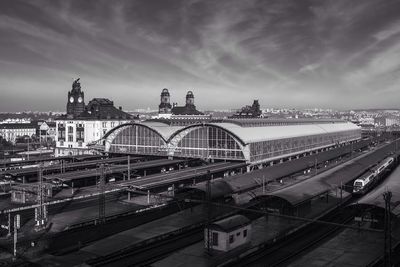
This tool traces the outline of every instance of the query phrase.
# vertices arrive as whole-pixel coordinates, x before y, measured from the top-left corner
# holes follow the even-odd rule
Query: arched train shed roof
[[[358,130],[361,128],[350,122],[320,123],[322,124],[308,124],[284,125],[280,125],[252,127],[243,127],[239,125],[232,123],[223,123],[209,123],[212,125],[217,126],[226,130],[232,133],[240,139],[245,144],[262,141],[279,140],[279,139],[299,137],[308,136],[354,130]]]
[[[141,126],[149,129],[155,132],[166,142],[174,133],[182,128],[182,126],[169,126],[171,125],[165,123],[152,121],[147,121],[149,122],[142,122],[138,123],[134,122],[125,123],[117,126],[106,133],[103,137],[103,139],[107,139],[110,135],[116,131],[120,130],[122,128],[132,126]]]
[[[111,133],[119,128],[130,125],[134,125],[143,126],[153,130],[159,134],[166,142],[170,141],[176,135],[183,131],[193,129],[204,126],[216,127],[222,129],[234,137],[243,145],[255,142],[264,141],[277,140],[281,139],[315,135],[353,130],[359,130],[360,128],[354,124],[349,122],[338,122],[315,124],[305,124],[270,126],[249,127],[245,127],[232,123],[225,122],[219,123],[210,123],[194,124],[186,126],[170,126],[169,124],[155,121],[144,121],[146,122],[134,123],[135,122],[122,124],[109,131],[103,138],[107,138]]]

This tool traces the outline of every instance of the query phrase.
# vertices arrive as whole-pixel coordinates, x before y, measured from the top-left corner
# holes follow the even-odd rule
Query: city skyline
[[[187,90],[193,90],[197,107],[201,110],[224,108],[238,108],[250,104],[253,99],[258,99],[263,107],[276,107],[280,106],[298,108],[316,107],[340,109],[363,108],[398,108],[400,59],[400,1],[191,1],[115,1],[111,4],[106,1],[6,1],[0,2],[0,41],[2,45],[0,52],[0,111],[43,110],[65,110],[66,100],[65,96],[75,78],[80,77],[86,101],[96,97],[109,98],[128,111],[138,108],[157,108],[161,88],[169,88],[173,102],[183,103]]]

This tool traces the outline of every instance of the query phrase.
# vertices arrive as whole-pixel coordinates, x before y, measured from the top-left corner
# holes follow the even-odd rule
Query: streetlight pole
[[[20,227],[20,215],[18,214],[14,216],[14,227],[13,250],[13,255],[15,259],[17,255],[17,246],[18,230]]]
[[[387,191],[383,193],[383,197],[385,202],[385,206],[384,225],[384,243],[384,266],[391,266],[391,249],[392,251],[391,242],[391,205],[390,207],[391,202],[392,192],[388,191]]]

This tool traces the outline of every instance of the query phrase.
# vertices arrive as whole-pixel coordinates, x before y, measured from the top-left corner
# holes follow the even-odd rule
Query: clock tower
[[[78,116],[85,110],[84,95],[84,94],[81,90],[80,81],[79,83],[80,78],[79,78],[73,82],[72,86],[72,90],[68,92],[67,107],[67,115],[73,117]]]

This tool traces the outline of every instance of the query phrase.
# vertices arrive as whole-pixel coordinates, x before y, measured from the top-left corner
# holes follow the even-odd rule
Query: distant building
[[[13,185],[11,188],[11,202],[24,204],[29,203],[36,203],[38,198],[40,188],[39,183],[18,183],[20,184]],[[52,197],[53,195],[53,185],[50,183],[43,183],[43,193],[44,197]]]
[[[49,141],[47,140],[55,141],[56,135],[56,122],[52,121],[43,122],[39,122],[39,137],[41,141]]]
[[[20,137],[27,136],[31,137],[36,135],[37,131],[37,124],[33,123],[2,123],[4,124],[0,124],[0,136],[1,136],[6,140],[10,142],[15,143],[17,138]]]
[[[251,239],[251,221],[243,215],[236,215],[220,220],[211,224],[208,229],[206,228],[204,232],[205,248],[209,247],[214,250],[223,251],[225,252],[246,244],[249,244]],[[208,241],[210,237],[210,244]]]
[[[0,124],[9,123],[31,123],[31,120],[29,119],[24,118],[18,119],[20,118],[10,118],[6,119],[2,121],[0,121]]]
[[[103,98],[94,98],[85,107],[84,94],[82,90],[78,79],[72,84],[72,90],[68,92],[67,107],[67,114],[61,116],[56,119],[56,156],[67,155],[92,154],[92,152],[87,145],[102,138],[104,134],[113,128],[121,124],[129,122],[134,118],[130,115],[121,110],[123,108],[115,108],[113,101]]]
[[[262,112],[260,108],[260,105],[258,100],[254,100],[252,105],[250,106],[241,107],[243,108],[242,109],[238,111],[233,115],[229,118],[258,118],[262,117]]]
[[[360,126],[369,125],[374,125],[375,123],[375,122],[374,118],[368,117],[364,118],[360,118],[359,122]]]
[[[400,118],[396,116],[381,116],[383,117],[379,117],[375,118],[375,124],[379,126],[386,127],[396,126],[400,125]]]

